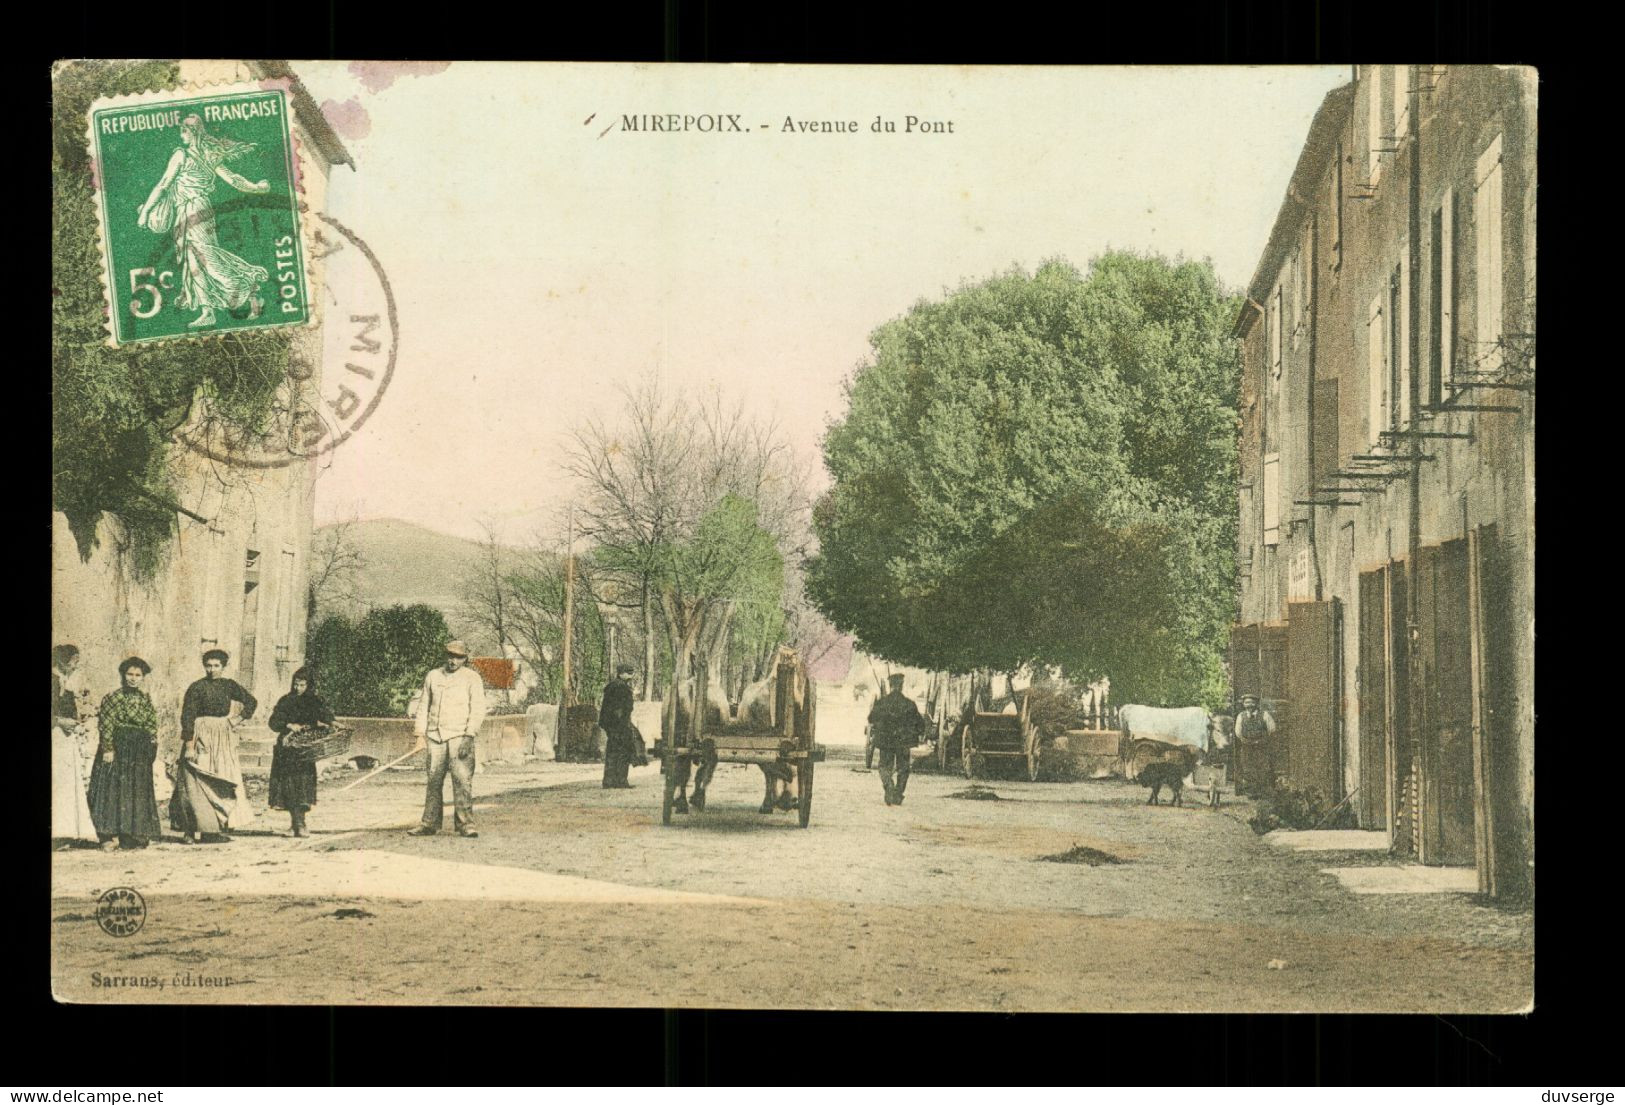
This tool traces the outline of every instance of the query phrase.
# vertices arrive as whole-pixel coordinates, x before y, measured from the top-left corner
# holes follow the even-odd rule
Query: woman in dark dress
[[[290,692],[277,701],[269,720],[269,726],[277,735],[269,783],[268,806],[290,812],[292,833],[296,837],[308,837],[304,814],[317,802],[317,774],[315,761],[303,756],[288,746],[289,738],[308,730],[334,724],[334,713],[316,694],[315,681],[308,668],[301,668],[292,676]]]
[[[91,771],[88,792],[90,814],[104,848],[144,848],[161,833],[152,772],[157,752],[157,717],[152,701],[139,687],[151,667],[139,657],[129,657],[119,666],[122,687],[103,698],[98,713],[100,740],[98,754]]]

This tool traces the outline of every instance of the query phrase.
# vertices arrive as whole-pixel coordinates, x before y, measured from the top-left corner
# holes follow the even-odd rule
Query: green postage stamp
[[[305,324],[311,321],[310,285],[302,239],[288,96],[284,89],[224,85],[205,94],[183,91],[97,101],[89,111],[90,143],[98,180],[98,205],[110,341],[114,346],[249,329]]]

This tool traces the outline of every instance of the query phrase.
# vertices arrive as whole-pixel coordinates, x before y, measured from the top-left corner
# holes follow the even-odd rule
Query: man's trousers
[[[458,833],[472,828],[473,778],[475,771],[474,737],[464,736],[443,742],[430,739],[427,746],[429,755],[425,804],[421,828],[438,832],[443,823],[444,783],[448,770],[452,778],[454,807],[454,825]]]

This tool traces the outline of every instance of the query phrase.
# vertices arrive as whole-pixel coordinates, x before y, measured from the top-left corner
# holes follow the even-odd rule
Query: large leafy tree
[[[868,650],[894,661],[954,671],[1055,663],[1079,680],[1110,676],[1119,695],[1154,701],[1216,701],[1222,694],[1221,650],[1233,603],[1235,397],[1240,363],[1228,330],[1236,305],[1223,294],[1209,265],[1113,252],[1096,260],[1086,275],[1059,261],[1028,274],[1016,270],[916,307],[872,334],[873,355],[847,385],[848,412],[825,436],[825,462],[834,483],[813,513],[820,551],[808,563],[808,589],[824,613]]]

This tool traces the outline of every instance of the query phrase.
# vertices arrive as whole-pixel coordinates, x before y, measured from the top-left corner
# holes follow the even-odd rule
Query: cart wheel
[[[798,770],[798,803],[800,827],[805,828],[809,826],[812,803],[814,772],[813,762],[809,759],[800,764]]]
[[[669,756],[663,761],[663,771],[664,791],[662,807],[662,825],[671,825],[676,789],[676,765],[673,757]]]

